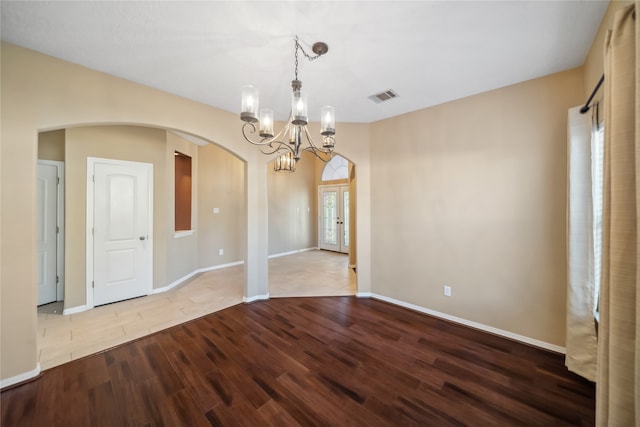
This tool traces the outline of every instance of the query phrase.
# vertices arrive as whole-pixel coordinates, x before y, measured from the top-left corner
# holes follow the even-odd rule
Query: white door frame
[[[149,229],[148,238],[149,242],[147,254],[147,272],[148,282],[147,295],[151,294],[153,289],[153,179],[153,164],[149,163],[127,161],[101,158],[87,157],[87,177],[86,186],[87,190],[86,199],[86,278],[86,309],[94,308],[94,296],[93,292],[94,270],[94,238],[93,234],[94,222],[94,205],[95,201],[94,172],[96,164],[139,166],[146,166],[147,170],[149,189],[148,200],[149,204],[148,215],[148,225]]]
[[[58,228],[56,243],[57,265],[56,267],[58,280],[56,287],[56,301],[64,301],[64,293],[65,273],[64,269],[65,253],[65,220],[64,191],[65,185],[64,162],[38,159],[37,163],[40,164],[53,166],[57,168],[58,185],[57,186],[57,214],[56,224]]]

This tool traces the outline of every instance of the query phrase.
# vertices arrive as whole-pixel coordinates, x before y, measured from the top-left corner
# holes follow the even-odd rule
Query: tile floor
[[[333,296],[354,295],[356,291],[356,275],[352,269],[348,268],[348,255],[325,251],[314,250],[292,255],[269,259],[269,291],[270,297],[321,296]]]
[[[242,302],[244,277],[244,267],[242,265],[201,273],[168,292],[143,297],[102,306],[77,314],[62,316],[62,302],[45,305],[38,308],[39,361],[42,370],[50,368],[115,346],[172,326],[212,313]],[[269,285],[271,297],[353,295],[356,291],[356,280],[354,271],[348,268],[348,256],[325,251],[309,251],[287,256],[274,258],[269,261]]]

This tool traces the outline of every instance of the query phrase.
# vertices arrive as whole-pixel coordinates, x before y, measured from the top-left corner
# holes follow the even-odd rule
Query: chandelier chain
[[[295,79],[298,80],[298,68],[299,64],[298,55],[298,50],[301,50],[304,56],[310,61],[312,61],[317,59],[323,54],[318,54],[314,56],[309,55],[304,49],[302,45],[299,43],[299,39],[297,35],[296,36],[294,41],[295,43]]]
[[[295,44],[295,80],[298,80],[298,51],[299,45],[297,36],[296,35]]]

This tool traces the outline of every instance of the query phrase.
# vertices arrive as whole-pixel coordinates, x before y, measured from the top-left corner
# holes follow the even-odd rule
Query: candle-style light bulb
[[[254,123],[258,121],[257,112],[258,114],[259,98],[259,93],[257,88],[251,85],[243,87],[242,94],[241,116],[241,120],[250,123]]]
[[[334,107],[330,106],[325,106],[321,108],[321,135],[326,136],[331,136],[335,134],[335,111]]]
[[[307,96],[305,92],[295,91],[292,96],[292,123],[295,125],[305,125],[308,123],[307,104]]]
[[[259,135],[263,138],[270,138],[274,136],[273,125],[274,122],[273,117],[273,111],[269,109],[260,109],[260,128]]]

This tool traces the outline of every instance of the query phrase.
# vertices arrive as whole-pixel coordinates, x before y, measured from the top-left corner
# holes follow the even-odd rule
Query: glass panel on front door
[[[338,244],[337,237],[337,191],[323,192],[323,225],[322,242],[334,245]]]

